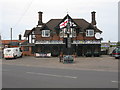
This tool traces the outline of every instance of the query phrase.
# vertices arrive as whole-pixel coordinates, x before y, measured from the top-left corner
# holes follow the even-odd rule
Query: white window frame
[[[66,35],[67,29],[65,28],[61,29],[63,30],[63,37],[66,38],[67,38],[67,33]]]
[[[42,37],[50,37],[50,30],[42,30]],[[48,36],[46,36],[46,34],[44,33],[49,32]]]
[[[32,37],[35,38],[35,34],[33,30],[32,35]]]
[[[86,37],[94,37],[94,30],[92,29],[88,29],[90,30],[86,30]],[[90,33],[92,30],[93,34],[91,36]]]
[[[74,29],[72,29],[72,36],[75,37],[76,37],[76,30]]]

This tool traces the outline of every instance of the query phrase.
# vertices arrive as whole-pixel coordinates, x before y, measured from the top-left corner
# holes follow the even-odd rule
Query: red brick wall
[[[22,46],[21,48],[23,52],[23,56],[33,56],[35,55],[31,53],[32,49],[33,48],[29,46],[29,51],[24,51],[24,47],[26,46]]]

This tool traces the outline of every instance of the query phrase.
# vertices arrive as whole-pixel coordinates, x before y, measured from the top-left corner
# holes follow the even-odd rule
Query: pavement
[[[117,72],[118,72],[118,61],[120,60],[116,59],[113,59],[115,58],[107,55],[103,55],[100,57],[79,57],[75,58],[75,59],[74,63],[68,64],[64,64],[59,62],[59,58],[55,57],[47,58],[37,58],[30,56],[25,56],[22,58],[15,59],[9,60],[2,59],[2,64],[5,65],[3,64],[12,65],[21,66],[36,67],[52,68],[64,69],[79,70],[87,70],[102,71]]]

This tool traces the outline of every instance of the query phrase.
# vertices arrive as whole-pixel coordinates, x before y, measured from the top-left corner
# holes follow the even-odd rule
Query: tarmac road
[[[118,72],[106,71],[102,71],[84,70],[78,70],[54,68],[42,67],[35,67],[27,66],[9,65],[5,65],[4,63],[3,67],[2,72],[3,77],[2,75],[2,82],[3,88],[118,88]]]

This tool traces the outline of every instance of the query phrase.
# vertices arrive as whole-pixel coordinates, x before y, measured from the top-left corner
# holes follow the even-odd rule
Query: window
[[[42,30],[42,37],[50,37],[50,30]]]
[[[60,37],[68,38],[67,37],[67,30],[68,29],[64,28],[60,31]],[[73,28],[71,28],[70,31],[70,37],[76,37],[76,30]]]
[[[18,49],[15,50],[18,52]]]
[[[64,38],[67,38],[67,29],[65,28],[63,28],[63,31],[64,35],[63,33]]]
[[[32,34],[32,38],[35,38],[35,34],[33,30]]]
[[[93,37],[94,35],[94,30],[90,29],[92,30],[87,30],[86,32],[86,36],[89,37]]]
[[[63,31],[64,30],[60,31],[60,37],[63,37]]]
[[[72,36],[72,37],[76,37],[76,31],[73,27]]]

